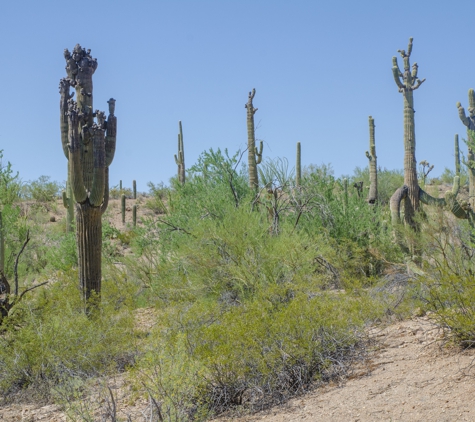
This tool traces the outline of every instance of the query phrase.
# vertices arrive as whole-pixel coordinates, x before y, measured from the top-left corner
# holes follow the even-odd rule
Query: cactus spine
[[[133,180],[133,199],[137,199],[137,193],[136,184],[136,180]]]
[[[248,101],[245,105],[247,112],[247,122],[248,144],[248,160],[249,182],[250,188],[257,190],[258,188],[258,178],[257,165],[261,163],[262,159],[263,143],[261,140],[260,143],[259,150],[255,145],[255,135],[254,114],[258,109],[253,107],[253,100],[256,91],[254,88],[248,95]]]
[[[370,135],[369,140],[369,151],[366,151],[366,155],[369,161],[370,185],[368,200],[369,204],[375,204],[378,198],[377,177],[377,160],[375,144],[375,130],[374,119],[369,115],[369,131]]]
[[[125,224],[125,220],[126,202],[126,198],[125,194],[122,194],[121,197],[121,209],[122,223]]]
[[[299,142],[297,142],[296,161],[296,182],[295,180],[296,186],[300,186],[301,182],[301,143]]]
[[[392,69],[394,80],[398,88],[399,92],[403,94],[404,114],[404,184],[407,188],[407,194],[403,196],[397,195],[400,200],[404,199],[405,212],[404,213],[404,219],[407,224],[414,226],[413,218],[414,214],[419,208],[419,188],[417,176],[417,164],[415,154],[415,149],[416,145],[415,134],[414,106],[413,91],[419,88],[425,79],[420,80],[417,76],[418,68],[417,63],[413,63],[411,71],[410,60],[413,38],[409,38],[408,51],[398,50],[403,60],[404,68],[404,73],[399,70],[396,56],[392,58]],[[393,200],[390,204],[394,205]]]
[[[76,203],[76,234],[77,238],[80,285],[84,300],[88,300],[94,290],[100,296],[101,283],[102,214],[107,208],[109,196],[109,167],[114,157],[116,144],[117,119],[114,114],[116,101],[112,98],[108,101],[109,113],[107,120],[104,112],[93,109],[93,88],[92,77],[97,67],[97,60],[92,58],[90,53],[77,44],[72,53],[65,49],[66,69],[68,77],[60,80],[60,123],[63,152],[69,161],[71,189]],[[70,87],[74,87],[77,101],[73,101]]]
[[[455,172],[456,176],[460,176],[460,160],[459,143],[459,139],[458,134],[455,134],[455,139],[454,144],[455,150]]]
[[[185,165],[184,150],[183,139],[182,124],[180,120],[179,122],[178,145],[178,154],[174,156],[176,164],[177,164],[178,168],[178,177],[179,183],[183,185],[185,182]]]
[[[463,163],[468,167],[469,183],[469,203],[472,210],[475,210],[475,131],[475,94],[473,89],[468,90],[469,104],[469,117],[466,116],[465,111],[460,102],[457,103],[457,106],[460,118],[462,122],[467,128],[467,143],[468,149],[467,160]]]

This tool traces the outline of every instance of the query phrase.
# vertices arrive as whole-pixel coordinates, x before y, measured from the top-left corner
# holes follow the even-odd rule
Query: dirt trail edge
[[[426,316],[398,323],[383,329],[373,329],[370,334],[380,346],[368,363],[358,371],[358,375],[340,384],[317,389],[284,405],[246,417],[231,419],[239,422],[264,421],[282,422],[299,421],[399,421],[475,421],[475,350],[460,351],[453,348],[444,347],[440,332],[432,325]],[[232,420],[228,418],[220,421]]]

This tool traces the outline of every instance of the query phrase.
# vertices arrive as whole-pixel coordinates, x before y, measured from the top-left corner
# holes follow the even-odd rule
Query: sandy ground
[[[288,404],[255,414],[239,418],[219,418],[221,422],[232,420],[240,422],[263,421],[287,422],[294,421],[475,421],[475,365],[475,350],[462,351],[445,346],[441,334],[430,322],[426,316],[398,323],[383,329],[373,329],[370,334],[376,341],[377,346],[369,361],[357,369],[355,376],[338,385],[329,385],[292,400]],[[66,417],[56,405],[41,406],[27,405],[12,405],[0,409],[0,421],[67,421]],[[145,399],[132,404],[127,404],[126,388],[117,398],[117,407],[120,411],[119,420],[127,420],[125,415],[131,415],[131,421],[149,421],[150,405]],[[123,382],[117,379],[115,384]]]

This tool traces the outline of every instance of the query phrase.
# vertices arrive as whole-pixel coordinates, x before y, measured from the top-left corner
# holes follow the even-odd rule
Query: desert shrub
[[[146,200],[145,206],[153,211],[158,214],[163,214],[168,212],[166,203],[170,193],[170,189],[164,186],[163,181],[155,185],[151,181],[147,185],[149,188],[149,193],[150,197]]]
[[[112,199],[120,199],[123,193],[127,198],[132,198],[133,194],[132,193],[132,189],[128,188],[124,188],[120,189],[119,185],[117,185],[109,188],[109,197]]]
[[[10,394],[29,387],[32,395],[49,396],[51,388],[59,386],[63,381],[74,377],[85,378],[123,369],[125,365],[132,363],[134,354],[133,337],[133,318],[124,299],[124,290],[131,294],[131,287],[119,279],[103,282],[102,302],[95,316],[86,316],[77,286],[77,276],[75,272],[57,274],[58,281],[50,284],[48,288],[39,288],[30,300],[21,302],[3,326],[4,331],[0,339],[0,394],[5,398]]]
[[[50,181],[50,177],[42,175],[36,181],[30,181],[24,184],[22,188],[22,195],[24,198],[34,200],[40,203],[46,203],[51,202],[58,198],[61,190],[61,186],[55,181]]]
[[[378,167],[378,201],[383,204],[389,204],[389,200],[396,190],[404,184],[403,170],[387,170],[389,169]],[[353,175],[350,179],[350,186],[359,181],[363,181],[363,195],[365,199],[370,185],[369,167],[361,168],[356,166]]]
[[[169,420],[198,420],[207,415],[218,414],[237,406],[243,406],[255,410],[283,401],[296,394],[304,392],[317,382],[323,382],[349,373],[351,364],[362,357],[364,338],[363,329],[365,322],[378,315],[378,311],[367,297],[351,298],[333,293],[319,293],[311,296],[303,287],[282,285],[261,289],[254,298],[229,307],[218,303],[197,302],[192,306],[183,307],[168,314],[164,323],[168,328],[165,333],[161,327],[153,333],[149,349],[137,363],[135,376],[137,384],[145,385],[146,389],[162,407],[162,412],[171,416]]]
[[[443,183],[448,184],[453,184],[454,177],[456,176],[455,171],[452,170],[446,167],[443,172],[440,176],[439,178]],[[461,164],[460,171],[460,175],[459,173],[461,187],[462,186],[464,186],[468,184],[468,172],[466,166],[462,165]]]
[[[472,227],[465,221],[456,220],[445,211],[432,209],[429,217],[420,222],[422,229],[417,239],[419,250],[423,251],[423,268],[425,273],[417,279],[421,285],[420,294],[424,309],[431,312],[431,317],[445,332],[447,338],[451,339],[465,347],[473,347],[475,343],[475,332],[474,328],[475,314],[475,286],[473,282],[475,271],[475,233]]]

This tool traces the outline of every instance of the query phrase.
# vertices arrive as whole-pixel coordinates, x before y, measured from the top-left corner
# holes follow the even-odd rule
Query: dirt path
[[[292,401],[285,406],[274,408],[269,411],[234,420],[242,422],[261,421],[285,422],[296,421],[442,421],[475,421],[475,351],[462,352],[441,347],[440,334],[429,322],[427,318],[418,318],[393,325],[381,331],[374,330],[371,334],[377,339],[380,346],[366,368],[361,368],[360,375],[340,385],[328,386]]]
[[[369,362],[358,370],[356,376],[339,385],[332,385],[318,389],[287,404],[250,416],[239,418],[220,418],[222,422],[232,420],[239,422],[264,421],[270,422],[315,421],[352,421],[475,421],[475,350],[463,352],[441,347],[440,334],[434,326],[424,317],[402,322],[380,330],[374,329],[370,334],[377,340],[378,348]],[[65,415],[56,406],[12,405],[0,409],[0,421],[66,421]],[[147,403],[143,401],[131,407],[126,406],[126,396],[117,403],[123,414],[135,414],[134,421],[146,421]]]

